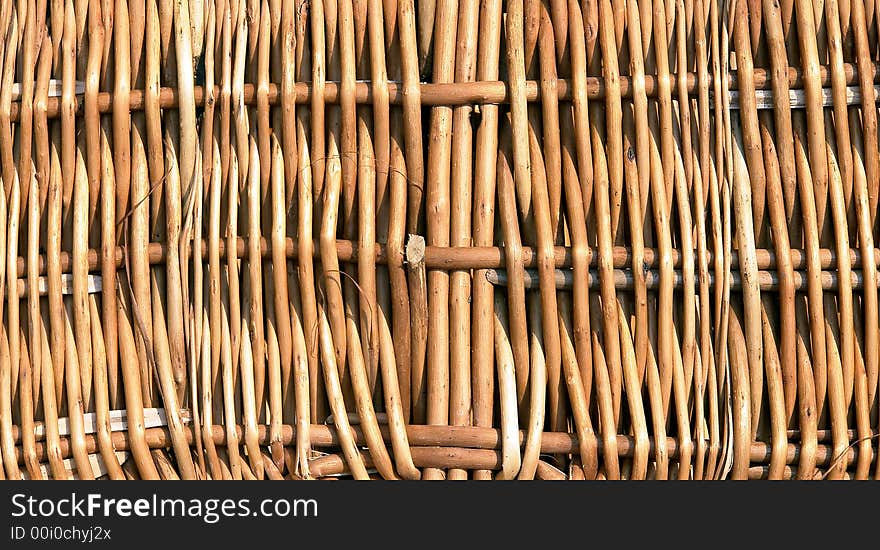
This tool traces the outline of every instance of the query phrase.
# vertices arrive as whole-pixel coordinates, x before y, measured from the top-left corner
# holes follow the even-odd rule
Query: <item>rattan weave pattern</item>
[[[878,205],[880,174],[876,96],[880,2],[869,0],[0,0],[0,237],[0,477],[11,478],[212,479],[370,477],[415,479],[870,478],[878,477]]]

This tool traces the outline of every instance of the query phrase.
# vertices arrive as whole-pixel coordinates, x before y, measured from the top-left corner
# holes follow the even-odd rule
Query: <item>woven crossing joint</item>
[[[876,238],[880,172],[877,114],[880,12],[873,3],[799,0],[118,0],[0,1],[0,478],[221,479],[399,478],[404,479],[866,479],[880,476],[877,432],[880,341]]]

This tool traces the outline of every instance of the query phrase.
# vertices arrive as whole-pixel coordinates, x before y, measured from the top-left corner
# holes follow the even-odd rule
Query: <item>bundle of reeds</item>
[[[877,111],[879,1],[835,0],[0,0],[0,291],[0,475],[9,478],[317,478],[337,476],[421,479],[864,478],[878,476],[878,197],[880,193]]]

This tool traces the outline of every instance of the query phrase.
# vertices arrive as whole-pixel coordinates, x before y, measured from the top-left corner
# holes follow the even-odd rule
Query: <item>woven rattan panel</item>
[[[875,82],[880,2],[824,0],[589,0],[0,0],[0,288],[0,450],[5,478],[447,478],[864,478],[877,476],[878,378],[877,214],[880,173]]]

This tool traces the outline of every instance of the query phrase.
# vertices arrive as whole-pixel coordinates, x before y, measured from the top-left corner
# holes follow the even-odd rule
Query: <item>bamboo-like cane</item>
[[[20,208],[21,227],[26,228],[27,236],[21,239],[22,243],[26,243],[28,257],[37,255],[36,242],[39,237],[38,191],[36,177],[32,161],[33,137],[33,105],[28,105],[22,112],[19,143],[19,165],[18,170],[21,189]],[[26,347],[28,356],[20,367],[19,398],[22,408],[22,424],[32,425],[36,404],[39,400],[41,360],[41,342],[39,332],[39,301],[33,293],[28,296],[26,317],[27,321]],[[22,53],[22,61],[25,67],[34,67],[41,43],[36,36],[36,5],[28,1],[23,40],[27,42]],[[27,70],[22,76],[22,96],[26,102],[33,102],[35,76],[32,70]],[[30,445],[26,445],[27,451],[31,455]],[[34,469],[31,459],[30,471]]]
[[[492,328],[493,288],[481,279],[482,270],[475,270],[473,275],[471,303],[472,369],[473,373],[472,396],[472,407],[475,426],[492,426],[494,392],[494,332]],[[480,124],[477,129],[473,189],[473,200],[474,204],[472,237],[474,247],[491,243],[494,236],[494,215],[496,175],[499,107],[492,105],[482,107]],[[477,68],[476,79],[481,80],[498,77],[498,54],[501,31],[500,24],[501,2],[493,1],[481,4],[479,32],[482,38],[478,45]],[[489,471],[476,471],[473,475],[475,479],[492,479]]]
[[[319,322],[321,349],[324,368],[324,374],[330,407],[335,417],[339,419],[339,430],[340,438],[347,463],[356,478],[367,479],[367,473],[361,456],[355,445],[345,413],[345,408],[340,385],[338,372],[335,363],[334,349],[329,324],[323,306],[319,306]]]
[[[467,425],[470,419],[471,407],[471,331],[470,318],[471,280],[468,272],[457,271],[450,274],[450,316],[449,321],[450,357],[450,424],[455,425]],[[454,109],[452,123],[450,203],[451,207],[450,230],[450,246],[468,246],[471,241],[471,234],[473,161],[471,156],[473,135],[469,118],[472,111],[472,106],[461,106]],[[472,81],[475,76],[478,14],[478,7],[476,2],[459,3],[459,18],[454,77],[456,82]],[[450,470],[448,479],[467,479],[466,472],[459,470]]]
[[[502,473],[497,477],[503,479],[515,479],[521,467],[521,458],[518,446],[517,411],[517,403],[515,387],[514,360],[507,333],[508,329],[506,305],[500,293],[496,293],[495,304],[495,318],[494,323],[497,367],[502,421],[502,450],[503,458]]]
[[[412,415],[416,422],[425,422],[427,408],[426,393],[425,359],[427,334],[427,284],[425,268],[425,241],[423,237],[418,235],[409,235],[405,251],[406,262],[408,267],[408,275],[410,306],[410,317],[413,324],[411,332],[411,383]]]
[[[449,291],[449,273],[437,270],[429,270],[427,274],[428,293],[427,376],[427,423],[435,425],[447,425],[449,418],[449,315],[448,311]],[[431,117],[425,187],[426,198],[427,245],[448,246],[450,241],[450,178],[452,110],[447,107],[433,107]],[[455,55],[454,49],[457,24],[458,0],[444,0],[438,3],[436,12],[438,33],[433,37],[433,79],[439,82],[451,82],[454,77]],[[444,473],[433,468],[425,472],[425,479],[440,479]]]
[[[5,412],[0,422],[0,434],[2,446],[2,456],[6,470],[6,477],[15,480],[21,479],[21,473],[15,460],[12,438],[12,366],[9,356],[8,339],[5,328],[0,335],[1,340],[0,345],[0,351],[3,355],[3,361],[0,361],[0,408]],[[0,198],[0,214],[6,215],[6,203],[5,194]],[[0,234],[1,245],[5,252],[6,233],[4,229]]]
[[[531,358],[531,364],[529,385],[530,389],[528,434],[523,453],[521,467],[516,479],[534,479],[538,466],[540,447],[540,439],[543,429],[545,404],[547,389],[547,372],[543,342],[543,334],[539,312],[540,298],[533,292],[530,296],[530,323],[533,328],[530,335]]]
[[[526,305],[524,274],[521,257],[522,246],[516,208],[515,182],[512,167],[511,136],[509,117],[505,121],[507,131],[502,134],[496,169],[496,189],[500,222],[505,245],[505,258],[509,277],[508,284],[508,308],[511,313],[510,330],[510,344],[513,350],[516,379],[517,402],[526,407],[525,402],[526,389],[528,381],[529,357],[528,351]]]

